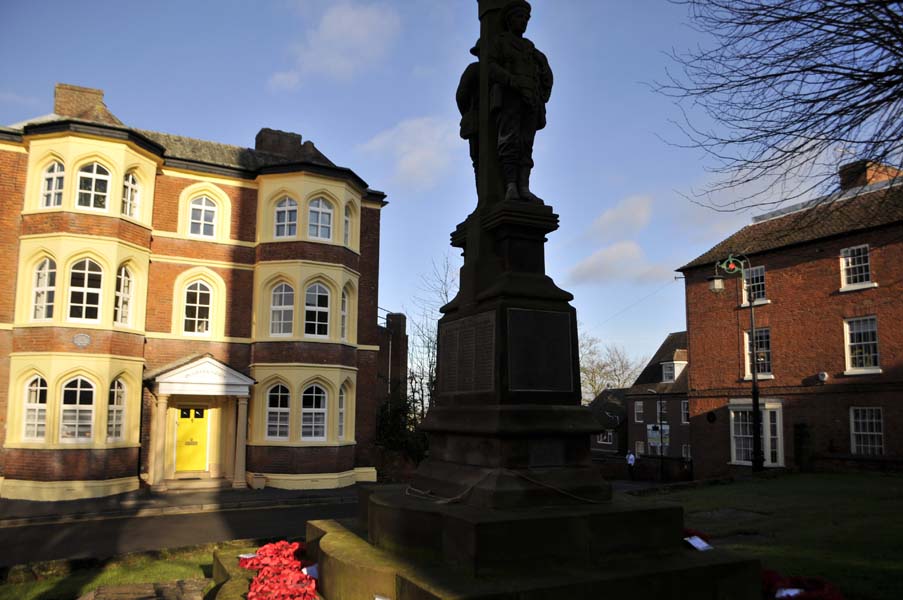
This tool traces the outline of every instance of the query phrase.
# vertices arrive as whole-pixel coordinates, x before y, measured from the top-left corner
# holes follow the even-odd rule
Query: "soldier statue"
[[[476,178],[478,174],[479,152],[479,62],[473,62],[468,65],[462,75],[456,93],[456,102],[461,115],[460,128],[460,137],[469,141],[470,154]],[[469,53],[479,58],[480,53],[480,42],[479,39]]]
[[[503,31],[498,35],[489,57],[490,77],[490,111],[498,126],[497,152],[506,186],[505,200],[520,200],[542,203],[541,199],[529,190],[529,181],[533,164],[532,156],[535,133],[546,126],[546,104],[549,100],[553,83],[553,76],[546,57],[524,36],[532,9],[526,0],[512,0],[503,7],[501,18]]]

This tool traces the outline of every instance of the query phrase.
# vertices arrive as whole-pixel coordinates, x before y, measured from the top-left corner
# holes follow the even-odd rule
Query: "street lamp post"
[[[749,346],[750,366],[752,385],[752,395],[753,431],[752,472],[759,472],[764,470],[764,456],[762,446],[761,428],[760,397],[758,378],[758,364],[756,358],[756,349],[754,299],[748,296],[747,303],[749,307],[750,321]],[[746,281],[747,270],[751,267],[749,259],[742,255],[735,256],[731,254],[723,261],[715,264],[715,275],[709,278],[709,287],[712,292],[719,293],[724,290],[724,277],[718,274],[719,268],[729,275],[740,274],[742,281]]]
[[[660,481],[664,482],[665,478],[664,447],[664,434],[662,417],[663,413],[661,405],[661,401],[656,390],[647,387],[646,392],[653,394],[656,400],[656,407],[658,424],[659,444],[660,470]]]

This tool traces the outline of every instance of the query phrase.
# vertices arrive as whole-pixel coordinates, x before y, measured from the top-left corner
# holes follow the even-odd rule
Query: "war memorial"
[[[621,599],[752,600],[760,598],[760,563],[718,551],[698,551],[684,542],[682,508],[615,494],[590,461],[590,436],[600,429],[580,400],[576,315],[569,295],[544,272],[544,237],[558,228],[558,214],[530,190],[533,138],[546,124],[545,106],[552,92],[553,78],[548,59],[525,37],[531,6],[523,0],[478,0],[480,39],[471,52],[479,59],[463,74],[457,100],[462,112],[462,137],[469,139],[479,197],[475,209],[451,233],[451,244],[464,252],[458,295],[445,307],[439,324],[438,393],[422,426],[429,436],[429,454],[408,486],[374,486],[362,492],[360,518],[354,522],[316,520],[308,524],[307,539],[319,562],[318,593],[327,600],[538,599]]]

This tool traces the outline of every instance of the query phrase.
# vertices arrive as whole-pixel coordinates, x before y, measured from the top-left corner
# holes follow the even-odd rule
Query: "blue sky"
[[[466,142],[457,137],[458,116],[453,96],[460,74],[472,58],[467,52],[479,34],[476,0],[249,0],[122,2],[85,0],[81,2],[0,2],[4,33],[0,42],[0,123],[9,124],[52,111],[53,86],[57,81],[104,89],[106,104],[126,125],[250,147],[261,126],[299,132],[338,164],[352,168],[373,187],[387,192],[390,204],[383,212],[380,307],[413,313],[421,276],[431,271],[431,261],[458,256],[448,244],[449,234],[476,204]],[[537,135],[532,189],[560,214],[561,227],[547,243],[547,270],[559,285],[572,292],[583,329],[604,341],[622,345],[633,355],[651,355],[667,333],[685,328],[683,284],[672,272],[747,222],[751,214],[718,213],[689,203],[682,195],[711,181],[700,153],[673,147],[660,139],[679,139],[669,120],[680,116],[669,100],[650,91],[647,84],[665,75],[668,51],[706,42],[687,26],[686,9],[662,0],[535,0],[527,35],[548,57],[555,76],[546,129]]]

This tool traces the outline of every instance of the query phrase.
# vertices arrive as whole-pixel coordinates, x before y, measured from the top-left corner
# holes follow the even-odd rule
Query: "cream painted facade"
[[[29,228],[16,234],[14,301],[10,317],[0,319],[0,333],[15,341],[10,357],[5,413],[6,431],[1,450],[11,457],[0,477],[0,497],[45,500],[106,496],[136,489],[141,481],[157,489],[177,488],[179,480],[200,479],[244,488],[248,479],[290,489],[336,487],[375,479],[375,470],[353,464],[331,473],[283,473],[263,467],[251,474],[246,470],[247,445],[302,451],[329,448],[355,450],[360,385],[375,387],[375,371],[361,375],[357,361],[338,365],[322,357],[369,355],[380,348],[372,334],[360,339],[360,290],[365,274],[341,263],[312,258],[297,250],[290,259],[247,262],[245,258],[205,258],[194,242],[258,251],[262,244],[304,242],[345,249],[346,264],[356,265],[361,253],[363,212],[377,213],[386,202],[350,171],[325,163],[309,171],[294,158],[285,160],[290,172],[270,173],[263,170],[252,177],[229,164],[234,147],[199,141],[186,149],[166,147],[173,137],[139,134],[119,124],[80,121],[67,127],[66,107],[58,102],[55,114],[22,128],[17,141],[0,131],[0,152],[27,156],[27,170],[21,192],[8,207]],[[301,439],[302,394],[314,384],[326,394],[325,435],[316,441]],[[289,390],[288,432],[284,439],[267,435],[268,391],[278,384]],[[231,188],[256,192],[255,239],[238,239]],[[317,283],[328,291],[328,333],[306,333],[306,291]],[[294,362],[254,362],[229,356],[250,356],[255,343],[292,345],[310,353]],[[204,421],[204,435],[190,437],[196,470],[181,470],[180,427],[185,430],[188,417]],[[275,286],[290,285],[293,303],[277,307],[291,313],[291,328],[273,329]],[[234,282],[222,275],[253,271],[252,306],[236,306]],[[69,480],[27,466],[49,460],[54,473],[72,467],[91,476]],[[83,452],[102,451],[124,476],[102,472]],[[248,336],[227,335],[226,324],[239,310],[250,325]],[[80,197],[99,178],[79,182],[82,168],[101,174],[103,191]],[[159,176],[166,176],[179,194],[157,202]],[[179,268],[176,277],[161,290],[157,273],[166,265]],[[178,202],[176,219],[157,219],[158,206]],[[209,198],[212,217],[196,210],[198,198]],[[188,152],[198,148],[213,155],[200,158],[196,169]],[[192,296],[188,290],[193,283],[202,283],[208,295]],[[158,307],[163,294],[168,296],[165,316]],[[155,240],[168,241],[165,252],[155,248]],[[207,168],[222,156],[223,167]]]

